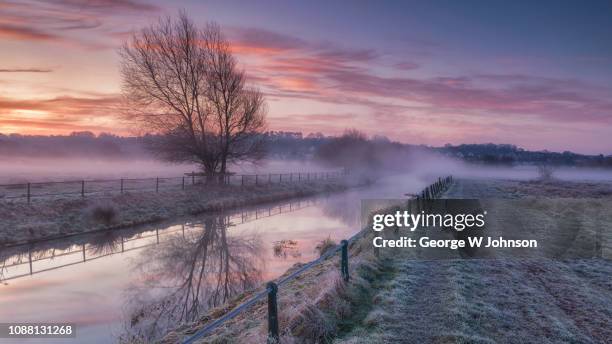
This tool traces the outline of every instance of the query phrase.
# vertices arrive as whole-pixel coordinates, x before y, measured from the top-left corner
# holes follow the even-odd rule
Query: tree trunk
[[[228,160],[224,157],[223,157],[221,162],[221,166],[219,178],[218,177],[219,184],[223,184],[224,183],[224,179],[226,175],[227,171],[226,164],[226,160]]]

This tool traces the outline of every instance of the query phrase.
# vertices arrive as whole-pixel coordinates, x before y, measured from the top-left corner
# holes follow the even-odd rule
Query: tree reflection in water
[[[159,245],[146,248],[135,263],[134,271],[142,276],[137,285],[131,285],[126,292],[129,318],[126,334],[121,336],[123,341],[143,340],[151,341],[181,323],[194,321],[206,310],[224,303],[234,296],[244,291],[262,284],[263,258],[261,241],[257,236],[243,237],[228,236],[227,229],[230,225],[226,216],[208,217],[199,225],[201,229],[176,235]]]

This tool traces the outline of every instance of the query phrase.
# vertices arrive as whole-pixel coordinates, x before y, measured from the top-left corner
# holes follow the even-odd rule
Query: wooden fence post
[[[349,278],[348,257],[348,241],[346,240],[342,240],[341,243],[342,247],[341,252],[341,273],[343,278],[345,282],[349,282]]]
[[[185,178],[183,175],[182,180],[182,190],[186,189],[185,188]]]
[[[279,337],[278,311],[277,298],[277,294],[278,288],[277,284],[273,282],[269,282],[267,285],[268,291],[268,343],[278,343]]]
[[[27,203],[30,204],[31,200],[31,184],[29,183],[27,183]]]
[[[120,185],[121,183],[120,190],[121,190],[120,193],[123,194],[124,192],[124,179],[121,179]]]
[[[81,195],[84,199],[85,195],[85,181],[83,180],[81,184]]]
[[[30,275],[33,275],[33,271],[32,256],[31,250],[28,250],[29,261]]]
[[[156,192],[159,192],[159,178],[156,178]]]

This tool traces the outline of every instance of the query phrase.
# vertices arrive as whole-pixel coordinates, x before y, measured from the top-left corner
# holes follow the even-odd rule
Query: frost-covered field
[[[49,201],[44,199],[32,202],[29,206],[25,201],[0,201],[0,245],[13,244],[26,241],[105,229],[121,228],[219,209],[250,205],[302,196],[314,195],[318,193],[344,190],[351,182],[338,178],[334,179],[263,185],[235,186],[215,186],[197,185],[184,191],[180,190],[154,192],[127,192],[123,194],[102,194],[96,197],[57,199]]]
[[[480,198],[517,198],[534,197],[557,198],[608,198],[612,197],[612,181],[608,180],[596,181],[592,180],[584,181],[574,181],[554,179],[546,181],[544,180],[496,180],[488,179],[484,180],[472,179],[463,179],[460,183],[456,183],[446,194],[446,198],[463,198],[467,197]]]
[[[530,198],[529,207],[522,209],[508,209],[502,224],[508,228],[532,225],[533,230],[547,231],[552,234],[545,239],[552,239],[564,230],[597,231],[601,234],[602,256],[595,258],[532,258],[528,259],[514,258],[422,260],[401,249],[393,258],[394,276],[373,299],[374,304],[369,316],[375,319],[374,326],[359,324],[345,338],[334,342],[351,344],[377,342],[426,343],[601,343],[608,342],[612,335],[612,267],[611,257],[612,184],[600,182],[469,180],[457,181],[445,196],[449,198]],[[582,213],[580,229],[564,222],[564,209],[575,210],[575,204],[586,204],[595,217]],[[530,215],[536,214],[536,223],[532,223]]]

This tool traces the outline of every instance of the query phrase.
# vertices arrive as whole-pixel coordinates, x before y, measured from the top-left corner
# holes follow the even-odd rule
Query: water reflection
[[[158,246],[146,248],[137,259],[133,269],[141,278],[126,291],[130,316],[127,328],[129,338],[150,341],[180,323],[194,321],[205,310],[222,304],[237,294],[261,284],[263,267],[262,242],[258,236],[242,237],[228,236],[227,230],[231,223],[225,215],[206,218],[201,225],[201,230],[173,236]]]
[[[108,316],[119,320],[111,328],[112,334],[102,328],[96,329],[91,335],[96,341],[113,342],[117,339],[149,342],[181,323],[195,320],[205,310],[222,304],[244,290],[260,286],[265,278],[276,277],[279,273],[267,271],[265,268],[282,271],[301,258],[297,240],[282,240],[285,252],[281,263],[270,260],[274,236],[263,239],[256,229],[258,222],[275,223],[274,217],[310,208],[322,201],[312,198],[241,209],[230,213],[217,213],[213,216],[201,217],[172,224],[168,223],[125,230],[107,231],[0,249],[0,282],[6,285],[0,300],[0,305],[9,305],[18,297],[34,301],[21,311],[22,318],[30,319],[32,313],[46,308],[45,304],[35,304],[36,295],[29,291],[29,285],[41,281],[57,280],[67,298],[78,302],[73,307],[97,303],[80,298],[91,292],[105,294],[113,300],[114,306],[105,306]],[[73,294],[75,279],[82,292]],[[78,268],[95,261],[93,268]],[[104,285],[113,285],[113,289],[104,289]],[[67,320],[73,321],[74,317],[68,314]],[[6,315],[0,309],[0,319]],[[77,308],[69,314],[80,313]],[[91,270],[91,275],[82,272]]]
[[[155,226],[143,226],[136,228],[87,234],[56,240],[45,241],[5,248],[0,248],[0,283],[6,284],[10,281],[44,272],[67,267],[80,263],[84,263],[108,256],[147,248],[158,245],[178,233],[184,236],[193,231],[201,231],[203,222],[199,220],[186,222],[180,221],[172,225],[166,223]],[[321,201],[313,198],[297,200],[258,207],[247,208],[221,215],[227,225],[233,225],[244,224],[258,220],[300,210],[314,205]]]

